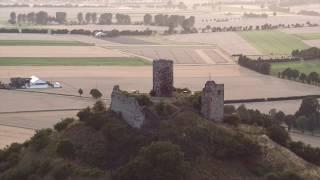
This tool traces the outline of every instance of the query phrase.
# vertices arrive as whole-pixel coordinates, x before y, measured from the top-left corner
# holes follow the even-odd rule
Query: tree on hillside
[[[153,24],[152,23],[152,15],[148,13],[149,14],[145,14],[144,19],[144,24],[147,25]]]
[[[58,142],[56,149],[57,154],[58,154],[64,158],[67,159],[74,159],[75,155],[75,149],[72,143],[68,140],[60,140],[62,141]]]
[[[11,12],[10,14],[10,18],[8,22],[11,24],[16,24],[17,20],[17,17],[15,12]]]
[[[27,19],[28,23],[35,24],[36,22],[36,14],[33,12],[31,12],[27,14]]]
[[[56,20],[59,24],[63,24],[66,23],[67,19],[67,13],[65,12],[56,12]]]
[[[308,79],[312,84],[312,82],[316,82],[319,81],[319,74],[316,72],[312,72],[308,75]]]
[[[77,15],[78,23],[81,24],[83,23],[83,13],[81,12],[80,11]]]
[[[95,24],[97,23],[97,13],[92,13],[91,16],[92,23]]]
[[[314,113],[319,113],[319,109],[320,107],[318,99],[314,97],[310,96],[311,97],[307,97],[302,100],[302,103],[299,109],[296,113],[297,118],[299,116],[304,116],[308,118],[308,117]]]
[[[78,91],[79,95],[82,96],[83,92],[84,91],[80,88]]]
[[[112,19],[113,15],[110,13],[104,13],[100,15],[99,20],[99,24],[104,25],[111,25],[112,23]]]
[[[88,12],[85,14],[85,19],[87,24],[89,24],[90,23],[92,18],[92,14]]]
[[[184,153],[181,151],[179,146],[168,142],[163,142],[155,142],[143,148],[140,152],[137,157],[132,160],[126,165],[118,170],[115,175],[115,180],[152,180],[150,179],[159,180],[183,180],[187,178],[188,166],[187,162],[184,159]]]
[[[294,126],[296,122],[296,117],[292,115],[287,115],[286,117],[285,115],[284,122],[286,123],[288,127],[288,131],[290,131]]]
[[[301,82],[305,83],[306,82],[308,77],[307,76],[305,73],[301,73],[299,79]]]
[[[297,121],[296,127],[301,130],[301,131],[303,134],[306,129],[306,123],[308,119],[304,116],[299,116],[296,121]]]
[[[49,24],[48,23],[48,17],[49,19],[48,13],[44,11],[39,11],[41,12],[36,13],[36,24],[43,25]]]
[[[93,89],[90,91],[90,95],[91,94],[93,98],[97,99],[101,97],[102,97],[102,93],[97,89]]]
[[[179,2],[178,7],[179,9],[186,10],[188,8],[184,2]]]

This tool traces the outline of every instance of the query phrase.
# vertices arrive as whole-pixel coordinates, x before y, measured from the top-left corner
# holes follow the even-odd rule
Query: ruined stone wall
[[[153,89],[155,96],[160,97],[171,97],[173,94],[174,89],[173,68],[173,61],[169,60],[154,60],[153,63]]]
[[[208,81],[203,89],[201,100],[201,112],[203,116],[209,120],[220,122],[223,121],[224,113],[224,85],[222,84],[217,84],[213,81]]]
[[[145,120],[145,115],[143,112],[143,107],[141,107],[135,97],[131,97],[124,93],[120,90],[119,86],[115,86],[112,93],[111,100],[111,104],[110,108],[114,111],[121,114],[124,120],[131,126],[135,128],[140,128],[143,124]]]

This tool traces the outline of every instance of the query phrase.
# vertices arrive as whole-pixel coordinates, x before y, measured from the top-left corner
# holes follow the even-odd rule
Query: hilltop
[[[30,140],[22,144],[13,144],[4,150],[0,150],[0,179],[25,179],[29,180],[34,179],[94,179],[127,180],[196,180],[221,179],[320,179],[320,168],[302,159],[288,149],[290,142],[289,138],[279,139],[274,137],[270,127],[277,130],[272,131],[284,134],[283,138],[289,135],[281,127],[259,112],[254,111],[257,119],[249,121],[243,114],[243,107],[236,110],[226,106],[224,122],[218,123],[204,119],[200,114],[199,108],[201,103],[200,99],[201,93],[192,94],[184,90],[172,98],[162,99],[153,98],[143,94],[127,94],[128,97],[136,98],[146,115],[145,122],[141,128],[134,128],[127,123],[120,114],[106,108],[105,104],[99,101],[92,107],[81,110],[78,114],[78,118],[67,118],[56,125],[54,129],[46,129],[38,131]],[[247,109],[247,113],[253,112]],[[275,139],[277,143],[270,139]]]

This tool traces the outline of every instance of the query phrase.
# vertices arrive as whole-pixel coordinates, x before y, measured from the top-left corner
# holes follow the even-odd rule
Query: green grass
[[[291,54],[292,51],[296,49],[304,49],[309,48],[309,46],[302,42],[298,37],[278,31],[251,31],[247,32],[240,32],[241,37],[243,38],[256,48],[258,50],[262,53],[266,55],[275,54]]]
[[[0,46],[91,46],[92,44],[83,43],[78,41],[64,41],[46,40],[0,40]]]
[[[301,72],[308,74],[311,72],[316,72],[320,73],[320,60],[312,60],[308,61],[295,62],[283,63],[276,63],[272,64],[271,70],[271,74],[277,76],[278,74],[278,72],[282,72],[283,71],[287,68],[289,68],[293,69],[298,70]]]
[[[303,40],[316,40],[320,39],[320,33],[303,33],[299,34],[296,34],[294,35]]]
[[[0,66],[140,66],[149,65],[152,63],[148,61],[143,59],[137,58],[130,58],[120,57],[122,58],[117,57],[113,58],[114,57],[100,58],[50,58],[44,57],[46,58],[38,57],[0,57]]]

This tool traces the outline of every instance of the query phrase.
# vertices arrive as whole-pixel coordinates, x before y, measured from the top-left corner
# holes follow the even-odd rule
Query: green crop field
[[[308,61],[295,62],[283,63],[276,63],[272,64],[271,70],[271,74],[274,75],[278,75],[278,72],[282,72],[283,71],[287,68],[289,68],[293,69],[298,70],[301,72],[308,74],[311,72],[316,72],[320,73],[320,60],[312,60]]]
[[[92,44],[83,43],[78,41],[64,41],[46,40],[0,40],[0,46],[92,46]]]
[[[296,34],[294,35],[303,40],[315,40],[320,39],[320,33],[304,33],[300,34]]]
[[[291,54],[292,51],[296,49],[304,49],[309,48],[309,46],[302,42],[298,37],[278,31],[251,31],[247,32],[240,32],[241,37],[243,38],[247,41],[258,50],[262,53],[267,55],[272,54]]]
[[[149,65],[152,63],[151,62],[143,59],[135,58],[116,57],[114,58],[110,57],[104,58],[53,58],[30,57],[0,57],[0,66],[140,66]]]

